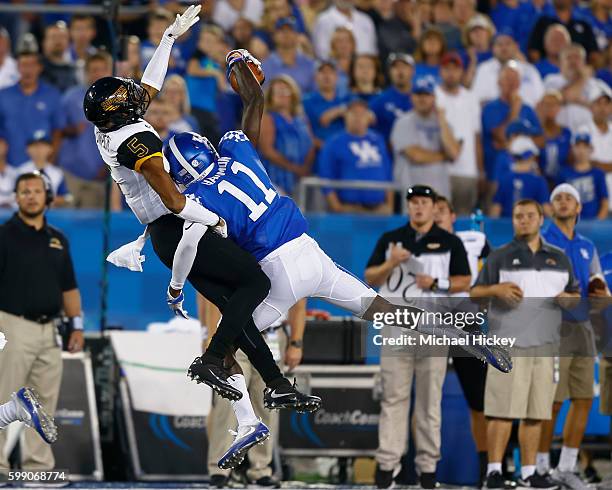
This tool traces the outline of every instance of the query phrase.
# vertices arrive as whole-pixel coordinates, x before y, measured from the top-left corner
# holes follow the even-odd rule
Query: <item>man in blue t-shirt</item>
[[[583,299],[577,307],[563,312],[563,322],[561,333],[559,368],[559,377],[552,411],[553,417],[543,423],[538,452],[538,472],[547,474],[550,469],[549,456],[556,418],[564,401],[569,398],[572,404],[566,419],[561,456],[557,467],[550,476],[570,490],[587,487],[574,473],[579,448],[581,444],[593,397],[594,371],[594,342],[587,300]],[[581,207],[581,197],[577,190],[569,184],[561,184],[554,189],[551,196],[553,222],[542,234],[543,239],[548,243],[562,249],[571,262],[574,275],[580,284],[580,293],[582,298],[607,295],[597,251],[593,242],[575,231]]]
[[[372,99],[370,103],[370,108],[376,116],[376,124],[374,128],[377,131],[383,136],[388,143],[394,122],[397,118],[411,110],[412,106],[411,98],[412,80],[414,73],[415,61],[411,55],[403,53],[393,53],[389,55],[387,62],[391,86]]]
[[[61,95],[57,89],[39,80],[42,70],[42,66],[39,54],[32,52],[22,52],[17,55],[18,70],[20,74],[20,81],[16,84],[0,91],[0,129],[4,133],[9,144],[8,160],[12,166],[19,166],[29,159],[26,151],[27,141],[33,133],[40,131],[51,136],[55,147],[60,138],[59,125]]]
[[[378,182],[390,182],[392,178],[392,164],[384,140],[377,132],[368,129],[369,113],[367,102],[357,97],[350,101],[345,118],[346,130],[339,133],[325,143],[319,158],[319,177],[336,180],[354,180]],[[324,189],[330,211],[336,212],[365,212],[381,214],[390,214],[392,210],[393,191],[354,189]]]
[[[346,103],[348,99],[337,95],[337,87],[338,75],[336,67],[332,62],[327,61],[318,63],[316,68],[315,79],[317,89],[304,97],[303,104],[314,134],[317,147],[320,148],[322,144],[334,135],[344,129],[344,122],[343,118],[346,110]]]
[[[506,127],[513,121],[517,119],[527,119],[534,128],[534,133],[541,136],[542,130],[538,118],[534,110],[523,102],[519,94],[521,80],[518,65],[511,60],[501,69],[498,80],[500,92],[499,98],[487,103],[484,107],[482,113],[482,128],[485,169],[488,181],[495,180],[495,171],[494,166],[498,153],[507,147],[507,141],[505,135]]]

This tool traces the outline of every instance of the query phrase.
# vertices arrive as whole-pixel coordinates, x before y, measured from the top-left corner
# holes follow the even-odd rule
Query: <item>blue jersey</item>
[[[562,168],[567,167],[571,144],[571,131],[567,128],[563,127],[558,135],[552,138],[546,138],[544,148],[540,154],[539,161],[541,172],[549,179],[556,181]]]
[[[371,100],[369,104],[376,117],[376,124],[375,128],[384,138],[387,143],[389,140],[393,125],[396,119],[410,111],[412,108],[412,103],[410,95],[401,93],[394,87],[390,87]]]
[[[511,217],[513,204],[522,199],[533,199],[542,204],[548,203],[549,197],[549,193],[547,184],[544,178],[538,175],[530,173],[522,173],[511,171],[503,180],[499,182],[499,186],[493,200],[496,203],[501,205],[502,208],[501,217]]]
[[[307,231],[307,222],[297,206],[290,198],[278,195],[265,170],[255,149],[242,131],[230,131],[224,135],[219,144],[219,157],[213,169],[207,177],[188,186],[183,193],[222,217],[228,223],[228,237],[251,254],[259,261],[285,243],[298,237]]]

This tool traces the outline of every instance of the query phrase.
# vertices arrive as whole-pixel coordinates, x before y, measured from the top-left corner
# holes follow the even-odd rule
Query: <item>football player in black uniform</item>
[[[230,375],[240,373],[238,363],[225,368],[223,362],[226,355],[231,356],[234,348],[241,348],[261,375],[269,389],[274,390],[282,407],[316,411],[320,405],[320,398],[304,396],[282,375],[267,345],[252,321],[252,313],[270,291],[270,281],[253,257],[226,238],[226,223],[215,214],[180,193],[168,173],[162,153],[162,142],[153,127],[142,119],[150,101],[162,87],[173,42],[198,21],[199,6],[191,6],[166,30],[159,45],[145,70],[140,85],[134,80],[108,76],[95,82],[87,91],[84,101],[84,111],[88,120],[94,123],[97,145],[114,181],[118,184],[128,204],[141,223],[146,224],[155,252],[163,263],[170,268],[177,245],[181,238],[184,222],[197,222],[211,227],[215,233],[207,232],[199,244],[196,262],[188,278],[196,289],[219,308],[223,314],[222,320],[205,353],[191,364],[189,373],[192,378],[207,384],[225,398],[236,401],[242,397],[241,391],[233,385]],[[260,119],[263,109],[263,96],[261,88],[244,61],[235,68],[244,105],[243,128],[246,133],[251,128],[260,126],[249,123],[255,118]],[[183,294],[177,298],[168,297],[168,302],[178,315],[182,313]],[[255,142],[259,135],[251,132],[250,139]]]

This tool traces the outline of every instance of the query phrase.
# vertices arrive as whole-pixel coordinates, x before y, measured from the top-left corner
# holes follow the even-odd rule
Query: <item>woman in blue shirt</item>
[[[415,56],[416,65],[413,80],[417,80],[429,75],[433,77],[437,85],[441,81],[439,72],[441,59],[446,51],[446,42],[442,33],[437,29],[433,28],[429,28],[422,34],[415,52]]]
[[[489,18],[483,14],[476,14],[466,25],[463,32],[463,44],[466,48],[460,51],[463,63],[466,68],[464,75],[463,82],[466,87],[470,87],[472,83],[478,65],[492,57],[492,40],[495,33],[495,27]]]
[[[315,148],[307,118],[303,114],[300,90],[291,77],[285,75],[281,75],[272,80],[265,93],[266,109],[262,121],[259,149],[265,167],[271,180],[279,190],[289,195],[293,193],[299,178],[310,174],[312,169],[315,156]]]
[[[356,43],[354,35],[351,29],[342,25],[335,30],[330,42],[330,60],[334,62],[338,73],[337,92],[340,97],[349,95],[349,75],[351,71],[351,66],[356,53]]]
[[[379,57],[372,55],[362,54],[355,57],[351,66],[350,79],[350,83],[351,95],[359,97],[369,102],[379,93],[384,83],[384,76],[382,72]]]

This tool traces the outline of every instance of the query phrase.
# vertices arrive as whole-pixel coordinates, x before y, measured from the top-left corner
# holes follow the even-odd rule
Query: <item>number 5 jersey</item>
[[[206,178],[191,184],[182,193],[220,216],[228,223],[228,236],[239,246],[252,254],[259,261],[282,245],[298,237],[307,232],[307,223],[296,204],[288,197],[278,195],[267,174],[256,151],[247,137],[242,131],[230,131],[223,136],[218,147],[219,158]]]

